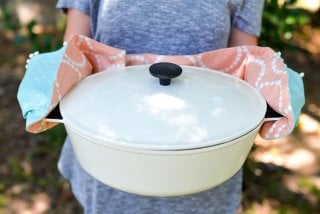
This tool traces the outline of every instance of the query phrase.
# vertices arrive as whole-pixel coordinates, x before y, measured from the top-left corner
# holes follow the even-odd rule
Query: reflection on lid
[[[182,100],[176,97],[162,93],[158,93],[151,96],[146,97],[144,101],[148,104],[153,112],[157,112],[165,110],[181,110],[185,108],[186,106],[185,101]]]
[[[98,128],[98,134],[103,137],[110,138],[114,138],[115,140],[118,136],[115,132],[105,125],[100,125]]]
[[[213,108],[210,112],[211,115],[215,118],[219,117],[223,113],[225,112],[225,109],[220,107],[215,107],[217,108]]]

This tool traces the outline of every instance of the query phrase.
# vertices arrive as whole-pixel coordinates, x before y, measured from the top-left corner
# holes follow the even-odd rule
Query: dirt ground
[[[261,214],[278,213],[320,213],[320,50],[320,32],[315,30],[311,42],[302,45],[309,51],[305,52],[288,52],[282,55],[287,65],[297,71],[305,73],[304,79],[306,98],[306,103],[297,128],[287,137],[273,141],[266,141],[257,137],[254,147],[245,165],[245,176],[244,183],[242,213],[257,213]],[[81,208],[72,195],[69,184],[62,179],[57,170],[56,164],[60,153],[62,136],[57,136],[63,127],[58,127],[45,134],[34,135],[25,132],[25,123],[16,99],[17,90],[24,73],[24,63],[28,54],[9,44],[1,43],[0,72],[0,213],[17,213],[21,214],[38,213],[81,213]]]

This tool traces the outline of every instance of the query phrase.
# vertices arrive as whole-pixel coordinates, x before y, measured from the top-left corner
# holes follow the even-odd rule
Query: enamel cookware
[[[241,79],[219,72],[203,68],[176,65],[169,63],[159,63],[150,65],[131,66],[103,72],[92,75],[79,82],[60,102],[60,110],[63,119],[58,121],[64,123],[79,162],[88,173],[101,182],[121,190],[137,194],[155,196],[175,196],[196,193],[219,185],[234,175],[242,166],[252,146],[254,139],[263,123],[267,107],[265,100],[257,90]]]

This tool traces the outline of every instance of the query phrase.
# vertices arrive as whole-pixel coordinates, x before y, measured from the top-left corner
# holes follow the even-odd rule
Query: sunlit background
[[[263,29],[259,45],[272,47],[274,50],[281,51],[286,64],[297,71],[306,73],[304,78],[306,97],[306,104],[297,127],[291,135],[275,141],[266,141],[258,137],[254,147],[245,165],[242,213],[257,213],[261,214],[278,213],[320,213],[320,10],[320,0],[267,0],[263,17]],[[62,179],[57,170],[56,164],[65,134],[61,125],[43,134],[35,135],[25,132],[25,125],[16,100],[17,87],[23,76],[25,62],[30,52],[36,51],[45,52],[51,51],[61,47],[63,31],[65,26],[65,16],[55,9],[55,0],[42,1],[38,0],[0,0],[0,175],[0,213],[82,213],[81,208],[72,195],[69,184]]]

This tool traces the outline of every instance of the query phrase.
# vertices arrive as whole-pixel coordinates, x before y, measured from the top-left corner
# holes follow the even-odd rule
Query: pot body
[[[96,74],[89,77],[77,84],[61,102],[61,112],[65,126],[70,137],[78,160],[82,166],[88,173],[101,182],[118,189],[135,194],[151,196],[177,196],[200,192],[216,186],[224,182],[234,175],[242,166],[252,146],[255,137],[262,123],[266,108],[265,100],[252,86],[240,79],[223,73],[207,69],[184,66],[182,75],[175,79],[171,85],[164,85],[148,73],[153,69],[147,65],[128,67]]]
[[[203,148],[186,150],[166,151],[142,150],[111,146],[105,142],[96,142],[89,139],[73,130],[65,124],[78,160],[83,168],[96,179],[105,184],[120,190],[136,194],[150,196],[177,196],[196,193],[215,187],[224,182],[234,175],[242,166],[252,146],[261,124],[249,133],[226,143]]]

